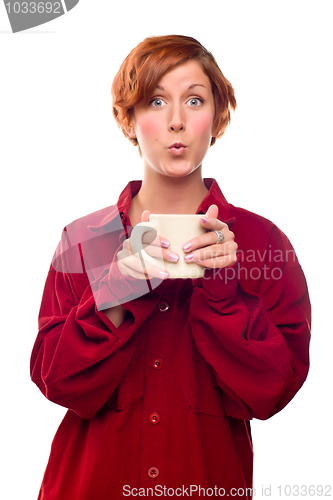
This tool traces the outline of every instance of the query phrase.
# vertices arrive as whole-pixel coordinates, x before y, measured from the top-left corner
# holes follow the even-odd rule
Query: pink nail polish
[[[185,261],[189,261],[193,260],[194,256],[194,254],[189,254],[191,255],[187,255],[184,257]]]
[[[170,246],[170,242],[166,240],[162,240],[161,242],[161,246],[164,248],[168,248]]]
[[[186,243],[188,244],[183,245],[183,249],[184,251],[188,251],[191,247],[192,246],[191,243]]]
[[[179,256],[176,254],[171,252],[169,255],[169,257],[168,257],[170,261],[175,262],[177,262],[179,260]]]
[[[205,218],[201,218],[201,220],[203,223],[207,223],[209,221]]]
[[[169,277],[169,274],[168,273],[163,271],[159,271],[159,274],[161,278],[165,279]]]

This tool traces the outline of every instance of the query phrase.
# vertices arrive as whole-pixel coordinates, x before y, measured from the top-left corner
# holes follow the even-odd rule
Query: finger
[[[197,262],[201,260],[207,260],[229,255],[236,255],[237,250],[238,246],[236,242],[232,240],[221,244],[213,245],[190,253],[184,256],[186,262]]]
[[[177,262],[179,259],[179,255],[176,253],[172,251],[165,249],[164,250],[161,246],[147,245],[149,246],[145,247],[145,252],[152,257],[165,260],[165,261],[172,262]]]
[[[152,232],[148,233],[145,233],[143,237],[143,247],[145,251],[148,255],[157,259],[162,259],[169,262],[177,262],[179,259],[179,255],[174,252],[169,250],[170,242],[161,236],[158,235],[151,243],[149,240],[149,236],[152,237]]]
[[[143,237],[143,247],[146,252],[152,257],[165,260],[169,262],[177,262],[179,259],[179,255],[169,250],[164,250],[170,246],[170,242],[169,242],[164,238],[158,235],[153,242],[149,242],[149,236],[145,237],[147,238]],[[123,243],[123,249],[118,254],[119,259],[123,259],[134,254],[130,243],[130,239],[126,239]],[[151,238],[152,233],[149,233]]]
[[[161,245],[163,248],[167,248],[170,246],[170,242],[165,238],[158,236],[152,241],[152,232],[147,231],[147,233],[144,233],[142,240],[143,244],[155,245],[160,247]],[[141,222],[149,222],[149,218],[151,214],[149,210],[144,210],[142,213],[141,218]]]
[[[139,279],[155,278],[164,279],[168,277],[168,273],[167,273],[162,269],[147,262],[143,258],[143,265],[140,258],[135,255],[122,259],[118,259],[118,266],[121,273],[125,275]]]
[[[118,256],[121,254],[127,256],[131,254],[132,252],[130,243],[130,239],[125,239],[123,242],[122,246],[122,250],[117,253],[117,257]]]
[[[221,230],[228,227],[226,223],[223,222],[216,218],[208,217],[205,214],[200,220],[201,225],[206,229],[209,230]]]
[[[219,244],[210,246],[190,253],[185,255],[184,258],[186,262],[198,262],[203,260],[207,260],[221,257],[229,255],[235,255],[239,246],[233,240],[224,244]]]
[[[142,243],[145,245],[152,245],[158,247],[167,248],[170,246],[170,242],[165,238],[162,236],[158,235],[153,239],[152,239],[154,234],[152,231],[148,231],[143,235],[142,239]]]
[[[141,218],[141,222],[148,222],[149,220],[150,215],[150,211],[148,210],[144,210],[142,213]]]
[[[130,244],[130,240],[126,239],[123,244],[123,250],[117,253],[117,257],[118,267],[122,267],[122,274],[140,279],[156,277],[165,279],[167,276],[160,274],[161,270],[163,272],[159,266],[155,266],[149,263],[146,263],[143,258],[143,264],[138,254],[134,254]],[[167,250],[162,249],[160,244],[159,246],[148,245],[145,250],[150,255],[156,258],[163,259],[170,262],[177,262],[180,257],[176,254]]]
[[[217,205],[213,204],[208,209],[205,215],[209,218],[217,218],[218,216],[218,209]]]
[[[197,249],[213,245],[217,243],[218,237],[215,230],[210,230],[204,234],[194,238],[190,240],[182,247],[185,252],[191,252]],[[234,239],[234,233],[230,231],[225,223],[218,221],[219,229],[217,230],[222,231],[224,238],[224,242],[229,241]]]
[[[141,266],[141,269],[136,269],[133,267],[129,265],[128,266],[123,258],[122,260],[118,261],[118,267],[121,274],[127,276],[132,277],[136,279],[146,279]]]

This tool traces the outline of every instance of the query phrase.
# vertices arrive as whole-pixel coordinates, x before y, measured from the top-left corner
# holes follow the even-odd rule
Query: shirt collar
[[[87,227],[93,231],[96,231],[113,222],[120,223],[120,216],[123,225],[129,225],[128,213],[131,205],[131,201],[141,188],[142,180],[136,180],[128,183],[124,190],[120,194],[117,204],[109,208],[109,210],[99,223]],[[205,214],[210,206],[215,203],[218,207],[218,219],[225,222],[229,217],[229,204],[222,193],[216,180],[212,178],[205,178],[204,182],[208,192],[200,204],[196,212],[198,214]]]

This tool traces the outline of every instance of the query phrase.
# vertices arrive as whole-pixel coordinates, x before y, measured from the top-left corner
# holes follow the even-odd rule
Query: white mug
[[[134,254],[138,254],[144,261],[152,264],[168,272],[171,279],[179,278],[188,279],[186,278],[195,279],[204,276],[205,268],[194,262],[187,263],[184,259],[186,252],[181,248],[184,244],[193,238],[206,233],[206,229],[201,226],[200,221],[202,215],[194,214],[150,214],[149,222],[142,222],[133,227],[130,239],[130,243]],[[146,253],[143,248],[142,239],[144,233],[152,232],[156,234],[160,235],[167,239],[170,243],[169,250],[175,253],[179,256],[179,260],[175,263],[166,261],[161,258],[155,258]]]

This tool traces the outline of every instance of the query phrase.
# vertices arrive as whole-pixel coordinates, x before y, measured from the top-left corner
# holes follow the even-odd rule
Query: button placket
[[[155,306],[155,310],[149,319],[147,335],[147,348],[146,352],[147,358],[145,388],[142,418],[143,418],[142,427],[142,463],[145,467],[141,469],[141,478],[143,485],[145,481],[144,477],[154,479],[159,476],[160,480],[164,481],[167,443],[167,439],[165,423],[163,419],[166,412],[166,392],[167,384],[166,357],[168,353],[168,341],[165,333],[168,329],[172,322],[171,305],[168,301],[161,299]]]

